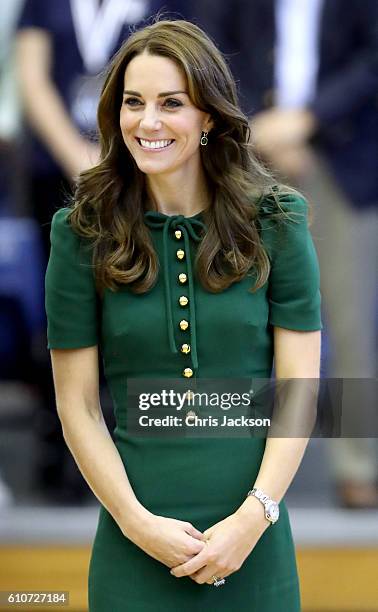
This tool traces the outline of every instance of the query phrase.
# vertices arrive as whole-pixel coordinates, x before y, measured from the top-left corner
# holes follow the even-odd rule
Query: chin
[[[173,169],[169,166],[165,166],[156,164],[146,163],[142,163],[144,162],[138,163],[136,160],[136,163],[140,171],[146,174],[152,175],[156,175],[168,173]]]

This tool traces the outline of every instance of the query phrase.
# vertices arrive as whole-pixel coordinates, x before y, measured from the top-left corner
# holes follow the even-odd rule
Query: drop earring
[[[208,132],[204,131],[203,130],[202,135],[200,140],[200,144],[203,146],[206,146],[208,143]]]

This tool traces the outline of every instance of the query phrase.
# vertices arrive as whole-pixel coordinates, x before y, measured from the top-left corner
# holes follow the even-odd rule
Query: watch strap
[[[273,519],[268,511],[269,505],[273,503],[278,509],[278,503],[271,499],[265,492],[255,487],[248,492],[247,497],[252,496],[256,497],[262,504],[264,506],[265,516],[268,521],[272,524],[276,522],[278,518]]]

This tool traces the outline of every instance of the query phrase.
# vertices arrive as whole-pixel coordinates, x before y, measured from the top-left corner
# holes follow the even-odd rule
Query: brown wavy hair
[[[115,291],[121,284],[128,284],[133,292],[142,293],[151,289],[157,279],[159,265],[149,232],[143,218],[146,206],[154,207],[148,199],[144,175],[139,169],[124,143],[119,123],[125,69],[132,59],[145,51],[152,55],[163,56],[173,60],[186,76],[190,100],[197,108],[210,114],[214,122],[207,147],[201,147],[201,158],[211,198],[211,205],[203,214],[208,229],[198,247],[195,264],[198,278],[204,288],[211,292],[219,292],[243,278],[253,265],[255,283],[251,290],[256,290],[266,282],[270,271],[269,259],[260,240],[258,228],[258,203],[276,182],[268,170],[257,159],[251,150],[249,121],[239,107],[236,85],[224,57],[212,41],[198,26],[183,20],[169,20],[163,19],[133,32],[112,59],[107,69],[98,108],[98,124],[101,153],[99,164],[79,175],[69,216],[71,225],[78,234],[91,240],[97,290],[102,294],[105,287]]]

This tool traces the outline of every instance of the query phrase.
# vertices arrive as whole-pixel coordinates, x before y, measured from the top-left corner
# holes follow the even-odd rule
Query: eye
[[[140,100],[134,97],[129,97],[124,100],[124,104],[129,106],[132,107],[138,106],[141,104]]]
[[[172,98],[169,98],[165,100],[165,106],[167,106],[169,108],[176,108],[184,105],[182,103],[180,100]]]

